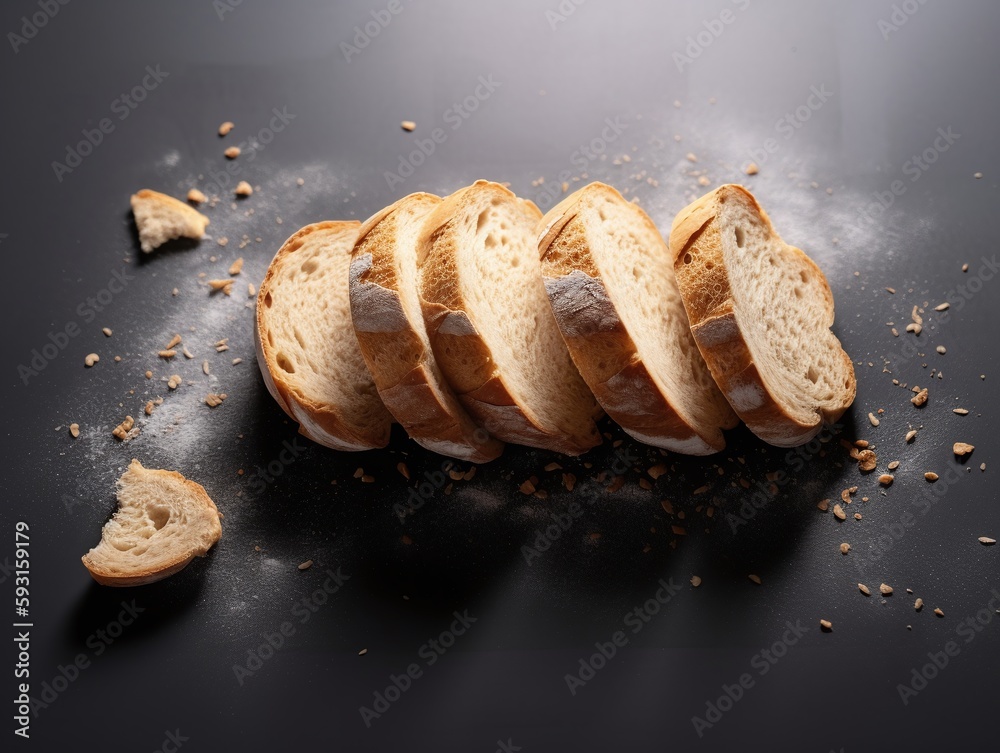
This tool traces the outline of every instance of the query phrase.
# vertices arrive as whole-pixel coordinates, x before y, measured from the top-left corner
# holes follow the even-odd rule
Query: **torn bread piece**
[[[183,237],[199,239],[203,236],[210,219],[185,203],[168,195],[144,188],[132,196],[130,202],[139,234],[141,250],[147,254],[168,241]]]
[[[425,193],[414,193],[380,211],[362,225],[353,253],[350,271],[350,300],[353,325],[363,356],[385,405],[414,441],[429,450],[467,461],[482,463],[495,459],[502,451],[504,445],[470,417],[445,379],[433,354],[421,311],[417,259],[417,239],[424,220],[442,201],[439,197]]]
[[[118,509],[102,530],[100,543],[81,558],[83,563],[97,582],[103,585],[120,587],[144,585],[163,579],[181,570],[196,557],[203,557],[222,535],[219,511],[202,486],[173,471],[146,469],[135,459],[117,482]]]
[[[505,441],[579,456],[602,441],[594,420],[603,413],[574,365],[558,330],[542,280],[534,228],[542,215],[534,204],[520,199],[498,183],[479,181],[447,197],[426,219],[418,243],[421,303],[433,352],[445,376],[470,414],[495,436]]]
[[[624,430],[639,441],[683,454],[706,456],[726,447],[722,430],[736,426],[738,418],[718,388],[694,341],[665,242],[650,218],[637,204],[626,201],[616,189],[596,181],[567,197],[542,218],[539,246],[544,282],[557,323],[577,367],[602,407]]]
[[[857,386],[852,362],[833,333],[834,299],[825,275],[804,252],[783,242],[755,198],[742,186],[724,185],[687,206],[674,220],[669,245],[679,286],[697,343],[715,379],[738,415],[760,439],[781,447],[799,446],[814,438],[824,424],[836,421],[853,402]]]
[[[383,404],[363,357],[351,320],[349,289],[349,266],[361,223],[355,222],[321,222],[301,228],[285,242],[272,261],[257,295],[255,339],[258,363],[267,388],[285,412],[299,424],[300,433],[318,443],[338,450],[364,450],[386,446],[393,418]]]

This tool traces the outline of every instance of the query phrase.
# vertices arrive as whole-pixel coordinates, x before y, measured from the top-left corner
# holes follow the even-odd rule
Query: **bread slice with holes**
[[[181,201],[165,194],[147,189],[143,189],[131,196],[130,202],[139,235],[141,251],[148,253],[170,240],[185,237],[200,240],[209,224],[209,218]]]
[[[783,448],[801,445],[813,438],[824,424],[836,421],[854,401],[857,386],[852,362],[831,330],[835,302],[823,272],[802,250],[784,243],[751,192],[738,185],[724,185],[689,205],[676,216],[671,230],[669,244],[679,285],[694,336],[714,378],[739,416],[760,439]]]
[[[648,215],[636,204],[626,201],[616,189],[596,181],[570,195],[544,216],[539,243],[543,279],[556,320],[573,360],[602,407],[624,430],[639,441],[683,454],[708,455],[725,448],[723,429],[733,428],[739,420],[716,384],[694,341],[665,242]]]
[[[594,421],[602,411],[572,361],[552,313],[542,280],[535,233],[541,214],[534,204],[520,199],[500,184],[480,181],[449,196],[428,215],[418,240],[421,304],[433,352],[445,376],[469,413],[497,439],[577,456],[600,443],[601,438]]]
[[[504,446],[472,419],[446,381],[434,356],[422,315],[419,293],[419,271],[417,267],[417,239],[424,220],[442,201],[440,197],[425,193],[414,193],[380,211],[362,225],[354,250],[350,270],[350,296],[352,320],[362,353],[384,404],[413,440],[430,450],[463,460],[481,463],[496,459]]]
[[[383,404],[366,365],[351,320],[349,288],[349,267],[360,224],[355,222],[321,222],[304,227],[290,237],[273,258],[258,292],[255,335],[258,364],[269,392],[288,415],[298,423],[300,433],[318,443],[338,450],[364,450],[386,446],[393,418]]]
[[[100,543],[81,558],[83,563],[98,583],[109,586],[137,586],[161,580],[181,570],[196,557],[203,557],[222,535],[219,512],[204,488],[177,472],[144,468],[138,460],[133,460],[117,483],[118,509],[103,528]]]

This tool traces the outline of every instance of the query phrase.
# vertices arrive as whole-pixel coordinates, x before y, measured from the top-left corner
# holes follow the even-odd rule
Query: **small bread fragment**
[[[826,423],[835,422],[853,402],[857,390],[853,363],[830,328],[834,320],[834,301],[828,282],[819,267],[801,250],[782,241],[765,212],[746,188],[731,184],[720,187],[683,209],[673,221],[669,244],[678,282],[695,338],[715,380],[739,416],[758,437],[780,447],[794,447],[810,441]]]
[[[209,223],[209,218],[183,202],[170,196],[144,188],[132,196],[130,202],[139,234],[141,250],[147,254],[167,241],[183,237],[199,239],[203,236]]]
[[[219,511],[202,486],[173,471],[145,469],[138,460],[133,459],[129,467],[117,482],[118,509],[102,530],[100,543],[81,558],[95,581],[103,585],[120,587],[144,585],[163,579],[181,570],[197,556],[203,557],[222,535]]]
[[[723,429],[733,428],[739,420],[718,388],[692,336],[666,244],[650,218],[638,205],[625,200],[615,188],[596,182],[580,189],[551,209],[542,220],[539,247],[544,282],[556,320],[576,366],[608,415],[637,440],[683,454],[707,455],[724,449]]]
[[[579,456],[602,441],[594,420],[603,413],[572,361],[552,313],[542,279],[536,241],[536,226],[542,215],[533,203],[520,199],[500,184],[480,180],[446,198],[425,220],[417,246],[422,310],[434,354],[445,376],[470,414],[500,440]]]
[[[350,271],[350,299],[353,324],[361,350],[383,402],[413,440],[431,451],[480,464],[494,459],[502,453],[503,443],[490,436],[487,430],[472,420],[445,379],[433,354],[421,310],[417,261],[417,241],[424,219],[442,202],[439,197],[425,193],[414,193],[380,211],[362,225],[353,253]]]
[[[383,404],[362,355],[352,323],[349,292],[349,269],[360,222],[319,222],[300,229],[283,244],[272,261],[257,295],[255,339],[259,367],[269,392],[287,414],[299,424],[300,433],[318,443],[338,450],[362,450],[383,447],[388,443],[392,417]]]

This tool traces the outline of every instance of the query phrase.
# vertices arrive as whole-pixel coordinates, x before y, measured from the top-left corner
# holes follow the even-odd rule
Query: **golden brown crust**
[[[560,329],[574,362],[598,401],[611,418],[629,433],[641,441],[697,455],[710,454],[724,449],[725,441],[719,426],[713,434],[701,434],[683,418],[665,396],[642,360],[605,287],[586,238],[586,224],[579,212],[592,197],[607,194],[617,201],[625,201],[613,187],[593,182],[553,207],[540,222],[541,234],[539,248],[546,285]],[[736,416],[732,414],[725,419],[726,429],[735,425]],[[659,233],[645,214],[638,212],[655,234]]]
[[[397,219],[401,210],[418,205],[430,210],[442,202],[439,197],[426,193],[409,195],[382,210],[363,224],[352,256],[351,285],[352,312],[359,343],[382,400],[412,438],[427,449],[472,462],[487,462],[501,455],[503,443],[490,436],[487,430],[476,425],[455,398],[442,391],[451,389],[431,370],[423,339],[411,326],[404,309],[399,290],[400,283],[394,249],[397,236]]]
[[[279,264],[289,255],[300,249],[308,236],[315,232],[326,231],[356,235],[361,222],[355,221],[324,221],[303,227],[286,240],[273,259],[258,292],[255,321],[255,344],[258,363],[267,389],[286,414],[299,424],[299,432],[317,443],[339,450],[353,451],[384,447],[389,441],[391,421],[388,411],[383,408],[384,416],[359,427],[344,418],[337,406],[317,403],[301,393],[281,378],[274,352],[266,337],[267,328],[265,309],[271,286]]]
[[[600,443],[600,435],[594,425],[591,436],[558,435],[543,429],[517,404],[495,362],[490,349],[467,314],[467,306],[462,294],[457,264],[455,221],[474,193],[491,192],[501,201],[515,201],[526,218],[538,221],[542,214],[532,202],[518,199],[512,192],[496,183],[480,180],[444,199],[427,218],[418,243],[418,263],[421,267],[421,303],[428,332],[436,357],[462,403],[472,416],[483,424],[489,432],[506,441],[554,450],[570,455],[580,455]]]
[[[791,447],[806,443],[819,432],[824,422],[833,423],[853,401],[854,383],[853,365],[845,352],[841,352],[850,374],[850,384],[844,388],[851,395],[841,409],[829,411],[819,407],[812,421],[801,422],[783,406],[758,369],[737,320],[729,277],[723,254],[719,228],[716,221],[719,203],[728,200],[748,200],[773,236],[779,238],[767,214],[748,190],[730,183],[703,196],[678,213],[673,222],[669,240],[670,254],[695,339],[718,385],[732,403],[734,394],[754,393],[756,407],[733,405],[740,417],[758,437],[776,446]],[[828,326],[833,323],[833,297],[823,272],[799,249],[788,245],[791,251],[806,261],[823,283],[822,288],[829,315]],[[696,268],[685,262],[685,256],[695,247],[700,261]]]
[[[141,570],[127,574],[98,562],[92,556],[93,550],[82,556],[81,560],[95,581],[102,585],[114,587],[127,587],[143,585],[164,579],[178,572],[188,565],[197,556],[205,556],[210,548],[221,538],[222,530],[217,507],[204,488],[199,484],[188,479],[178,472],[143,468],[137,459],[133,459],[127,472],[137,470],[143,473],[158,476],[182,483],[187,493],[214,514],[214,524],[209,534],[209,542],[204,550],[181,554],[166,564],[154,569]]]

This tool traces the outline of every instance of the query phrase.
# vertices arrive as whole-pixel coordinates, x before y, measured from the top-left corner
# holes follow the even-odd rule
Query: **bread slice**
[[[758,437],[776,446],[789,447],[805,444],[819,432],[823,422],[833,423],[854,402],[856,383],[852,361],[830,329],[834,320],[834,299],[824,274],[804,252],[783,242],[755,198],[743,186],[724,185],[689,205],[674,220],[669,243],[678,281],[696,341],[717,383],[741,418]]]
[[[736,415],[717,387],[695,343],[677,284],[667,246],[653,222],[639,206],[624,199],[616,189],[595,181],[566,198],[543,217],[539,242],[543,279],[556,320],[576,366],[606,413],[633,437],[642,442],[684,454],[705,455],[724,449],[725,441],[722,431],[739,423]]]
[[[425,193],[414,193],[380,211],[362,225],[354,250],[350,270],[350,299],[353,324],[363,356],[385,405],[413,439],[427,449],[466,461],[487,462],[501,455],[503,444],[474,422],[444,378],[433,354],[422,315],[418,288],[417,239],[424,219],[441,201],[440,197]]]
[[[602,411],[573,364],[554,319],[542,281],[534,227],[541,215],[537,208],[496,183],[478,181],[446,198],[426,219],[418,243],[421,303],[433,352],[445,376],[470,414],[498,439],[579,456],[602,440],[594,422]]]
[[[145,469],[138,460],[133,460],[117,484],[118,510],[102,530],[100,543],[81,558],[96,582],[109,586],[137,586],[161,580],[181,570],[197,556],[204,556],[222,535],[219,511],[202,486],[173,471]]]
[[[148,253],[169,240],[184,237],[200,240],[209,224],[209,218],[181,201],[170,196],[148,189],[144,189],[131,196],[130,202],[139,234],[141,251]]]
[[[321,222],[304,227],[290,237],[273,258],[258,292],[255,335],[258,364],[269,392],[290,417],[300,425],[300,433],[318,443],[339,450],[362,450],[386,446],[393,418],[383,405],[363,358],[351,321],[348,276],[352,252],[361,223],[353,222]]]

